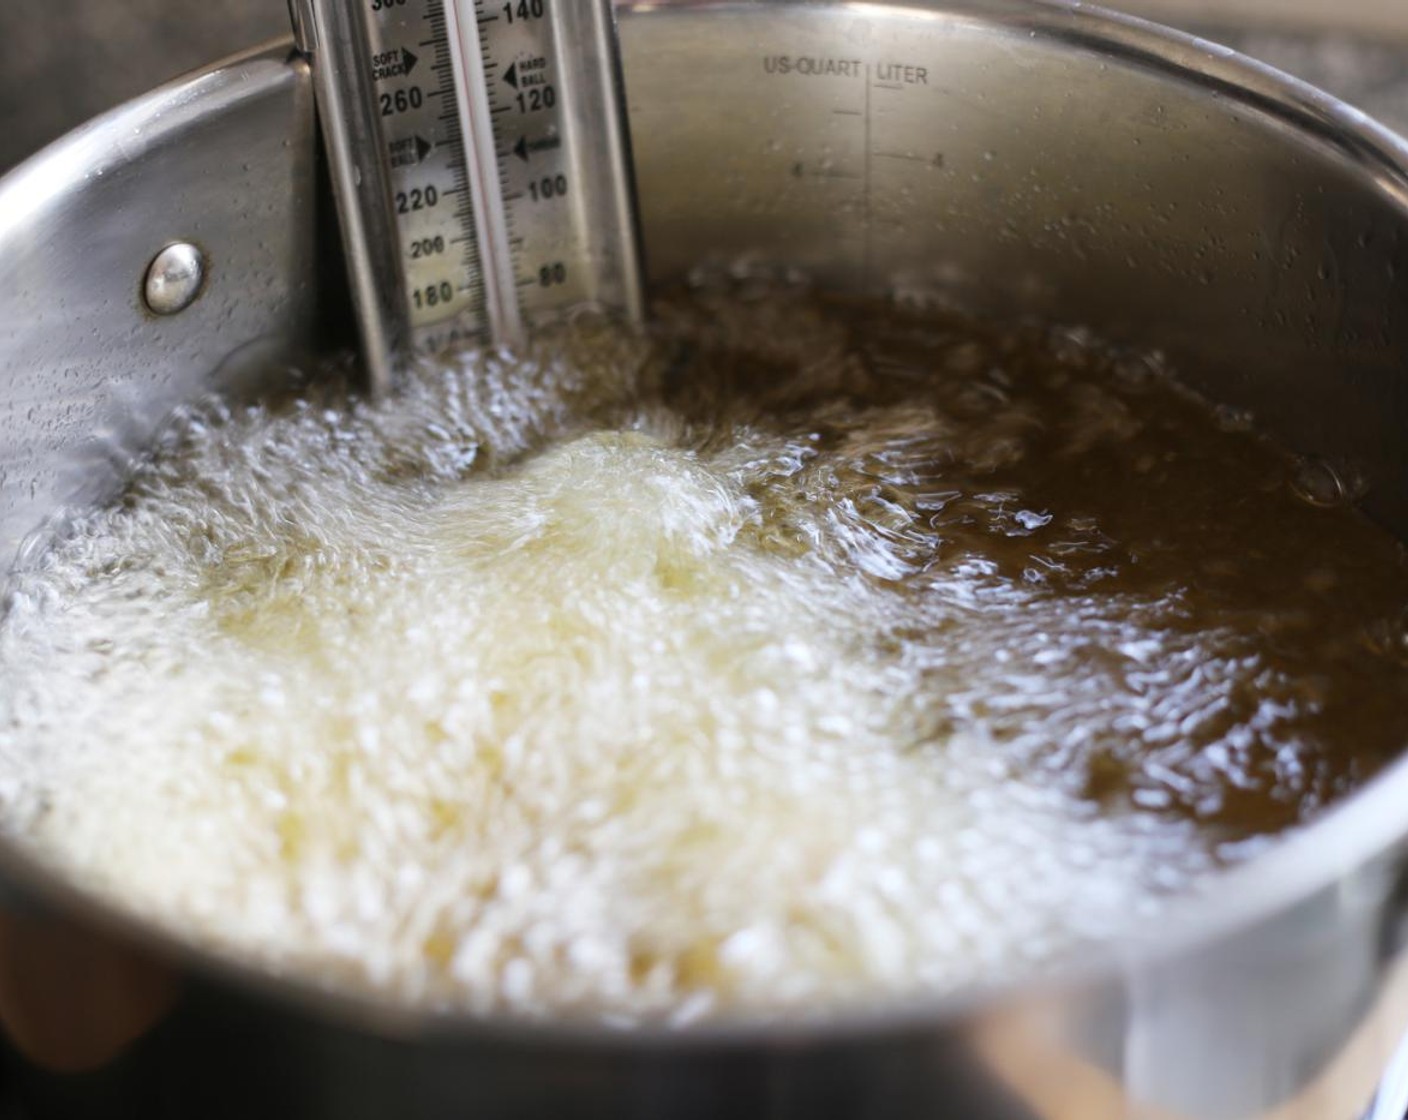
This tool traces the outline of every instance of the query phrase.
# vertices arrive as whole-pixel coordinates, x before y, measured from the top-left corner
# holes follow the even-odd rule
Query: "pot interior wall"
[[[1339,133],[1312,99],[1277,96],[1269,80],[1241,71],[1212,46],[1186,45],[1156,58],[1143,32],[1098,33],[1094,21],[1074,13],[1041,19],[1027,5],[984,3],[936,15],[897,5],[734,6],[726,19],[707,9],[632,16],[624,22],[629,91],[651,272],[658,279],[680,274],[701,261],[780,263],[799,267],[828,285],[856,290],[930,293],[980,313],[1043,319],[1165,354],[1208,397],[1255,413],[1260,425],[1296,452],[1322,457],[1367,487],[1366,507],[1400,533],[1408,529],[1408,394],[1408,182],[1389,154]]]

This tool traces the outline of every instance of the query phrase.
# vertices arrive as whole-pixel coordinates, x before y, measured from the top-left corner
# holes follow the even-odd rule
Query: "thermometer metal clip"
[[[310,58],[367,365],[374,387],[387,387],[407,355],[471,339],[516,347],[534,326],[591,306],[637,322],[642,317],[641,270],[630,153],[613,10],[610,0],[289,0],[299,47]]]

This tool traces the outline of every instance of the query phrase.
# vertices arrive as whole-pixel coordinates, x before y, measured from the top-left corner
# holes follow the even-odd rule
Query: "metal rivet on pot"
[[[144,297],[147,307],[155,314],[165,316],[180,313],[193,304],[200,294],[205,276],[205,259],[200,250],[192,244],[183,242],[170,245],[158,254],[148,268],[144,285]]]

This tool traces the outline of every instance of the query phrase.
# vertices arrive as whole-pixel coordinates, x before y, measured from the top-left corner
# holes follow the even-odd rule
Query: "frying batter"
[[[1008,337],[923,312],[825,302],[799,291],[701,291],[663,303],[650,341],[584,322],[519,360],[482,352],[421,369],[399,399],[373,405],[315,386],[296,399],[244,409],[210,403],[181,418],[117,506],[93,514],[14,586],[0,637],[0,800],[5,827],[59,867],[117,901],[217,950],[410,1002],[539,1016],[583,1015],[630,1022],[824,1011],[855,1001],[963,988],[1111,933],[1355,787],[1408,741],[1402,613],[1408,582],[1396,543],[1348,509],[1315,508],[1295,492],[1296,466],[1246,428],[1182,393],[1151,360],[1115,356],[1071,337]]]

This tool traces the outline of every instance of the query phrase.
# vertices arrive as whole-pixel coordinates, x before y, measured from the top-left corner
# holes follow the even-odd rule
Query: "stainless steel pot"
[[[1262,425],[1334,479],[1362,478],[1368,511],[1408,536],[1408,145],[1323,95],[1213,46],[1071,4],[999,0],[638,3],[622,7],[625,60],[651,277],[663,282],[704,262],[787,264],[851,291],[925,291],[985,313],[1044,317],[1166,352],[1209,396],[1255,412]],[[22,1076],[41,1100],[145,1116],[844,1116],[1309,1118],[1347,1120],[1361,1113],[1407,1016],[1408,972],[1399,963],[1408,841],[1408,767],[1400,766],[1312,828],[1230,878],[1157,933],[1050,977],[940,1005],[921,1003],[831,1025],[622,1035],[417,1015],[271,980],[180,946],[41,873],[15,850],[0,850],[11,916],[0,924],[0,1014],[32,1061]],[[0,183],[0,556],[26,556],[39,526],[111,491],[121,466],[176,403],[210,386],[245,392],[259,374],[322,345],[347,324],[318,164],[308,74],[282,43],[159,91],[81,129]],[[188,310],[157,317],[143,299],[148,262],[175,242],[192,243],[207,262],[203,289]]]

